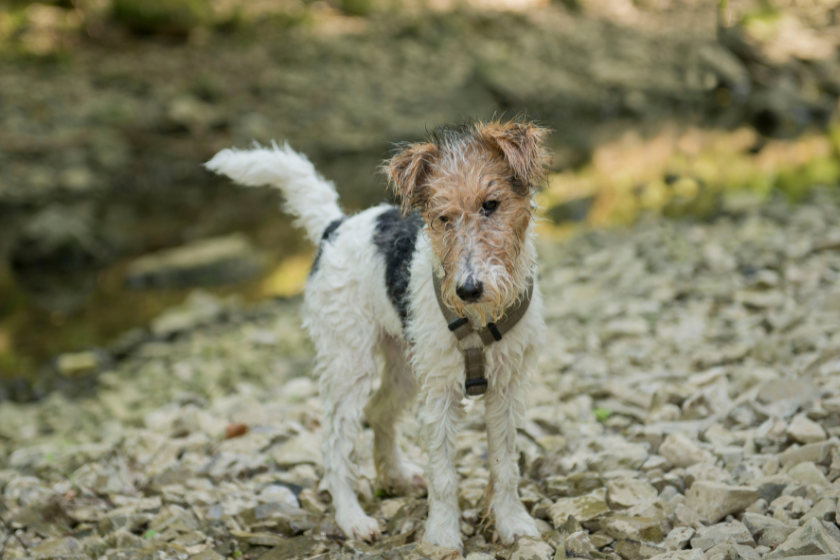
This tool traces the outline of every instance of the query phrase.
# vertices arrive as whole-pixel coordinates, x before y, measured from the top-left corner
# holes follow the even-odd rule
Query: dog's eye
[[[498,201],[491,200],[485,202],[482,206],[481,213],[487,216],[493,213],[498,207]]]

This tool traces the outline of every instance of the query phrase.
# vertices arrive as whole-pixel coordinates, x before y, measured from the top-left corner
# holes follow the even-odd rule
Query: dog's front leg
[[[419,415],[428,455],[427,473],[429,513],[425,528],[424,541],[440,546],[462,551],[463,545],[460,529],[460,513],[458,505],[458,478],[455,466],[456,442],[459,429],[464,416],[464,410],[461,401],[464,396],[460,387],[428,387],[440,382],[440,377],[432,381],[427,378],[422,391]]]
[[[497,377],[488,389],[485,399],[485,419],[488,435],[488,457],[491,490],[490,505],[495,517],[496,530],[502,542],[508,545],[512,544],[517,536],[540,536],[536,524],[523,505],[518,494],[519,473],[516,450],[516,436],[517,426],[525,410],[525,390],[527,376],[523,375],[531,367],[535,366],[535,353],[528,352],[521,370],[517,371],[510,369]]]

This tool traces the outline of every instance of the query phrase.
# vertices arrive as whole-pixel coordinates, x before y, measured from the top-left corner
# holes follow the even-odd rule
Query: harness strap
[[[524,297],[506,309],[502,320],[497,323],[490,323],[476,330],[471,325],[467,318],[461,317],[445,304],[442,297],[442,283],[433,269],[432,275],[435,294],[440,309],[448,325],[449,330],[453,333],[459,342],[473,333],[477,332],[482,343],[481,347],[462,349],[465,362],[465,391],[468,396],[479,396],[485,393],[488,383],[485,376],[484,349],[494,342],[498,341],[520,321],[527,311],[533,294],[534,282],[530,282]]]

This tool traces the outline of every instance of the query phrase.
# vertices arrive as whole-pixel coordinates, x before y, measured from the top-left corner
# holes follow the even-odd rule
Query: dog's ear
[[[542,144],[551,132],[549,129],[538,126],[532,123],[512,121],[507,123],[495,122],[486,123],[480,130],[481,136],[490,144],[496,147],[501,151],[519,182],[530,191],[534,191],[545,176],[550,160]]]
[[[438,147],[431,143],[415,143],[403,147],[387,164],[386,171],[391,181],[392,188],[401,200],[401,207],[403,215],[407,215],[415,208],[422,208],[428,200],[430,195],[427,181],[431,167],[438,155]]]

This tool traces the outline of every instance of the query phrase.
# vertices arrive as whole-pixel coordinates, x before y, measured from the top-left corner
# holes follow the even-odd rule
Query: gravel
[[[511,549],[497,543],[492,519],[485,518],[486,446],[480,401],[472,401],[457,453],[465,553],[475,560],[587,556],[601,560],[744,560],[840,556],[840,531],[836,524],[840,469],[840,250],[827,242],[840,234],[837,193],[818,190],[814,201],[793,208],[780,201],[706,224],[652,220],[622,231],[586,233],[566,242],[542,244],[542,283],[550,338],[533,385],[526,421],[519,434],[522,499],[543,529],[542,539],[522,539]],[[94,391],[73,400],[54,392],[41,402],[0,406],[0,479],[3,558],[214,559],[379,558],[458,558],[453,552],[420,544],[427,508],[424,496],[387,496],[377,489],[371,457],[372,433],[366,429],[359,444],[362,502],[384,529],[383,541],[372,546],[343,538],[333,519],[328,495],[318,493],[322,406],[310,374],[313,351],[299,325],[297,300],[265,302],[253,309],[198,293],[191,304],[168,313],[179,318],[177,330],[160,328],[115,361],[105,362]],[[416,421],[406,419],[404,447],[408,456],[423,461]],[[710,266],[709,253],[732,266]]]

